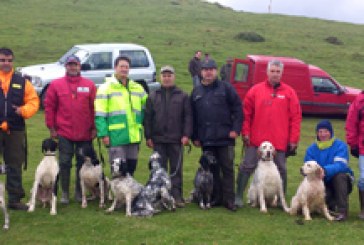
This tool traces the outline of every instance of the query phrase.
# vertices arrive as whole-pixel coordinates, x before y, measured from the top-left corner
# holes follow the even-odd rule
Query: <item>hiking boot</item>
[[[60,199],[61,204],[63,204],[68,205],[69,203],[69,193],[63,192],[62,194],[61,201]]]
[[[243,199],[244,191],[248,183],[250,176],[250,174],[239,170],[236,183],[237,187],[235,197],[234,205],[238,208],[242,208],[244,204],[243,203]]]
[[[177,208],[184,208],[185,206],[185,201],[182,199],[176,199],[175,204]]]
[[[20,202],[11,202],[8,204],[8,208],[14,210],[22,210],[27,211],[29,207],[27,205]]]

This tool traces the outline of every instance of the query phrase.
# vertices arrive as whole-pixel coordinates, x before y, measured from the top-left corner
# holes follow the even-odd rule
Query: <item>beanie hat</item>
[[[331,135],[331,139],[334,135],[334,134],[331,122],[328,120],[323,120],[319,122],[316,127],[316,132],[318,132],[320,128],[321,129],[327,129],[330,133]]]

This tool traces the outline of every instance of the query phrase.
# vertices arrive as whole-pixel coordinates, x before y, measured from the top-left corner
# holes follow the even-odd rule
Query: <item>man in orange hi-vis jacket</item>
[[[27,210],[28,206],[22,203],[21,200],[25,195],[22,183],[22,165],[25,159],[25,120],[31,117],[38,111],[39,105],[39,99],[31,83],[20,75],[14,72],[13,63],[14,55],[11,49],[5,48],[0,48],[0,135],[0,151],[6,166],[6,187],[8,194],[8,208],[16,210]]]

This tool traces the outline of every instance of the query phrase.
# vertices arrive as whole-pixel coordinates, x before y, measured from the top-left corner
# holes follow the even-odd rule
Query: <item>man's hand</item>
[[[14,109],[16,114],[21,115],[19,116],[23,115],[21,113],[21,107],[19,106],[20,107],[13,105],[12,106]]]
[[[229,134],[229,138],[234,139],[235,139],[239,136],[238,135],[235,131],[230,131]]]
[[[201,147],[201,142],[198,140],[194,140],[193,143],[193,145],[197,147]]]
[[[57,137],[57,133],[55,129],[53,128],[51,128],[49,129],[50,133],[50,137],[54,139],[55,138]]]
[[[297,153],[296,152],[298,145],[295,143],[289,143],[287,147],[286,154],[285,153],[286,157],[292,156],[295,156]]]
[[[106,136],[102,138],[102,141],[104,145],[108,147],[110,144],[110,140],[109,136]]]
[[[359,158],[359,150],[358,146],[354,146],[356,147],[350,148],[350,151],[351,155],[355,157],[355,158]]]
[[[242,138],[244,147],[246,147],[250,145],[250,137],[248,135],[244,135]]]
[[[181,139],[182,146],[183,144],[184,146],[189,144],[189,138],[187,136],[183,136]]]
[[[91,137],[92,139],[96,138],[97,134],[97,133],[96,129],[92,129],[91,132]]]
[[[146,144],[149,148],[153,148],[154,146],[152,139],[147,139]]]

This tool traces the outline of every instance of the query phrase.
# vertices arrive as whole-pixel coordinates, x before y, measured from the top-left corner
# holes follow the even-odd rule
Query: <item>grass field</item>
[[[345,85],[362,87],[364,53],[362,46],[364,35],[364,26],[313,19],[264,14],[239,13],[215,4],[209,4],[194,0],[107,0],[102,2],[94,0],[31,0],[2,0],[0,20],[0,46],[12,47],[16,55],[16,66],[21,66],[54,61],[73,45],[78,43],[117,42],[132,42],[147,46],[151,51],[158,67],[167,64],[173,65],[177,72],[177,82],[185,91],[191,91],[191,82],[186,65],[196,49],[200,49],[211,54],[221,66],[227,56],[243,57],[247,54],[264,54],[293,56],[323,68]],[[93,201],[87,209],[81,209],[80,204],[72,202],[69,206],[58,205],[58,216],[50,217],[48,209],[37,208],[33,214],[11,211],[11,226],[9,232],[0,231],[0,244],[211,244],[215,245],[236,244],[362,244],[364,223],[356,217],[359,210],[356,186],[350,198],[350,217],[346,223],[331,223],[316,215],[313,221],[300,225],[299,218],[291,217],[280,210],[273,209],[266,215],[260,214],[259,210],[245,207],[234,214],[222,208],[215,208],[209,211],[202,211],[192,204],[173,213],[166,212],[149,219],[127,218],[119,211],[107,216]],[[28,195],[34,176],[34,169],[42,157],[40,148],[41,140],[49,135],[44,125],[44,116],[42,111],[27,122],[29,147],[29,166],[24,175],[24,186]],[[305,117],[302,124],[301,141],[297,156],[288,159],[288,186],[287,199],[290,200],[302,178],[298,173],[305,150],[314,139],[314,127],[321,118]],[[186,198],[192,187],[192,182],[200,152],[194,148],[190,155],[185,155],[184,170],[184,193]],[[144,184],[147,178],[147,159],[150,153],[143,141],[136,178]],[[254,31],[265,37],[266,41],[262,43],[252,43],[234,40],[234,36],[243,31]],[[344,139],[344,119],[332,119],[337,137]],[[344,45],[332,45],[323,40],[329,36],[337,36]],[[240,138],[236,150],[236,170],[241,157]],[[351,165],[357,176],[357,159],[351,159]],[[105,165],[105,171],[109,175],[109,167]],[[4,176],[0,176],[0,180],[4,181]]]

